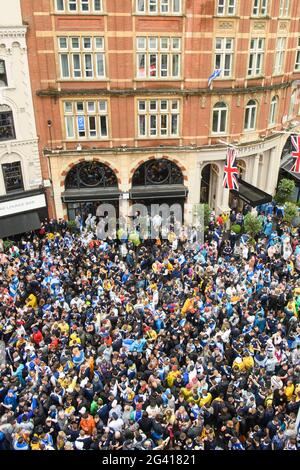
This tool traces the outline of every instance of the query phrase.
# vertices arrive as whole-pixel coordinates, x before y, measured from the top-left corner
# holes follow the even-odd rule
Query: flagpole
[[[220,139],[218,139],[219,142],[227,146],[237,149],[239,147],[232,144],[228,143],[227,142]]]

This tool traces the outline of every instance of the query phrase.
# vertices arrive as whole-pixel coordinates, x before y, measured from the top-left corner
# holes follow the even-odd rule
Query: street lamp
[[[51,152],[53,150],[52,141],[52,134],[51,130],[52,126],[52,121],[50,120],[48,120],[47,123],[49,131],[50,139]]]

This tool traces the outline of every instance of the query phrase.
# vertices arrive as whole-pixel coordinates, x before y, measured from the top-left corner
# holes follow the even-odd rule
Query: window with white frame
[[[290,0],[280,0],[279,13],[279,17],[287,17],[289,16],[290,4]]]
[[[90,100],[86,101],[63,101],[63,107],[65,123],[65,134],[67,140],[71,140],[88,139],[93,140],[106,139],[108,136],[108,104],[107,100]]]
[[[55,8],[56,11],[62,13],[101,13],[103,12],[103,0],[54,0]]]
[[[253,8],[252,12],[253,16],[260,17],[262,17],[267,16],[268,10],[268,0],[254,0],[253,4]]]
[[[234,38],[216,38],[215,47],[215,69],[221,69],[222,71],[220,77],[227,78],[232,76],[233,61],[234,47]]]
[[[6,68],[5,60],[1,59],[0,62],[0,87],[4,87],[8,85],[7,77]]]
[[[245,110],[245,115],[244,130],[248,131],[255,130],[256,123],[257,109],[257,104],[255,100],[250,100],[247,104]]]
[[[236,13],[236,0],[218,0],[217,3],[217,15],[220,16],[234,16]]]
[[[275,125],[276,123],[277,114],[278,108],[278,102],[279,100],[277,96],[274,96],[271,101],[269,119],[269,125]]]
[[[14,119],[12,110],[8,105],[4,104],[0,104],[0,141],[11,140],[16,139],[16,136],[14,124]]]
[[[276,44],[275,61],[274,66],[274,70],[273,72],[275,75],[280,74],[283,72],[284,61],[285,53],[286,42],[286,38],[282,37],[277,39]]]
[[[168,15],[172,15],[181,14],[182,10],[182,0],[135,0],[136,9],[136,13],[138,14]]]
[[[58,37],[58,45],[60,65],[60,73],[61,79],[69,79],[82,80],[101,79],[105,78],[105,65],[104,42],[104,37],[75,37]]]
[[[219,102],[214,105],[213,110],[212,132],[217,134],[224,133],[226,132],[227,124],[227,117],[228,109],[227,105],[223,102]]]
[[[164,79],[176,79],[180,78],[181,70],[181,38],[175,37],[154,37],[137,37],[136,42],[137,52],[136,56],[137,70],[136,74],[137,78],[153,79],[157,78]]]
[[[168,99],[150,100],[142,99],[137,101],[138,119],[138,137],[158,138],[163,137],[168,137],[170,138],[179,136],[180,114],[180,104],[179,100]]]
[[[20,160],[12,163],[6,163],[2,164],[2,170],[6,193],[11,193],[24,190],[24,187],[22,171],[22,166]]]
[[[296,55],[295,70],[300,71],[300,36],[298,39]]]
[[[250,40],[250,52],[249,56],[248,75],[249,77],[258,76],[262,74],[263,72],[264,50],[265,46],[265,40],[262,38],[254,38]]]

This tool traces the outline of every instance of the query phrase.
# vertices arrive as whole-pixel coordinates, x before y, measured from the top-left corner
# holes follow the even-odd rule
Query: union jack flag
[[[231,190],[233,189],[237,190],[239,189],[238,178],[238,170],[236,162],[236,156],[235,149],[229,147],[227,150],[227,160],[225,164],[224,171],[223,187]]]
[[[296,151],[292,152],[292,156],[296,159],[291,170],[292,172],[296,173],[300,173],[300,135],[296,136],[292,136],[291,140],[295,150]]]

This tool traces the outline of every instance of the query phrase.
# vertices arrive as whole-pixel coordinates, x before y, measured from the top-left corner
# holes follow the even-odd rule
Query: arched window
[[[254,130],[256,125],[257,105],[256,101],[255,100],[251,100],[247,103],[245,111],[245,115],[244,130]]]
[[[243,180],[245,179],[246,169],[246,163],[242,160],[237,160],[237,166],[239,173],[239,178],[243,179]]]
[[[7,78],[5,62],[4,60],[0,59],[0,87],[4,87],[7,86]]]
[[[69,172],[66,177],[65,184],[65,189],[91,189],[99,187],[118,187],[118,183],[117,178],[114,172],[107,166],[99,162],[91,161],[93,162],[84,162],[77,165],[72,168]]]
[[[10,107],[6,105],[0,105],[0,141],[15,139],[16,138],[12,111]]]
[[[140,166],[135,172],[133,176],[132,185],[135,186],[153,185],[170,184],[183,184],[183,175],[179,167],[174,163],[166,159],[160,159],[158,160],[152,160],[145,163]]]
[[[224,133],[226,132],[227,122],[227,113],[228,109],[226,104],[222,102],[219,102],[214,105],[213,112],[213,120],[212,129],[213,133]]]
[[[2,164],[2,170],[4,182],[6,190],[7,193],[20,191],[24,190],[21,161],[15,161],[17,162],[10,163],[6,163]]]
[[[293,117],[295,113],[295,106],[297,93],[300,91],[295,89],[292,93],[291,96],[289,109],[289,113],[288,115],[289,119]]]
[[[278,105],[278,97],[276,96],[274,96],[271,101],[270,110],[269,120],[269,124],[272,125],[276,124],[277,113]]]

